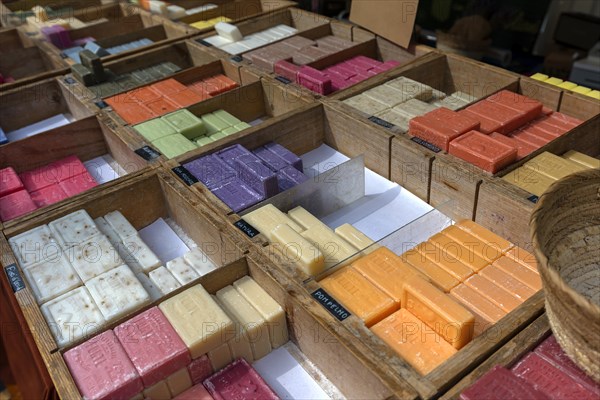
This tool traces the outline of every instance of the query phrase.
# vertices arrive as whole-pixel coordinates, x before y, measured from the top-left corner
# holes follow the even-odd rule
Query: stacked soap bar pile
[[[72,43],[75,45],[65,49],[62,52],[77,63],[81,63],[81,59],[79,53],[84,50],[89,50],[100,57],[117,54],[150,45],[155,42],[149,39],[144,38],[108,48],[104,48],[99,45],[91,38],[86,38],[83,44]]]
[[[503,400],[537,399],[548,400],[571,399],[598,399],[600,395],[600,385],[582,371],[566,354],[562,349],[554,336],[550,336],[530,352],[511,369],[500,366],[495,367],[483,376],[473,385],[461,393],[460,400],[474,400],[478,399]]]
[[[193,27],[200,30],[211,28],[218,23],[222,22],[223,23],[228,23],[233,21],[230,18],[222,16],[218,17],[216,17],[211,19],[198,21],[189,24]]]
[[[228,23],[220,22],[214,26],[217,32],[217,35],[205,38],[204,41],[230,54],[236,55],[258,48],[273,42],[296,34],[298,31],[294,28],[281,24],[256,33],[244,36],[236,26]]]
[[[256,149],[252,152],[240,145],[234,145],[214,153],[184,164],[185,168],[207,187],[211,192],[235,212],[241,211],[277,194],[293,187],[309,179],[303,172],[301,159],[281,145],[274,143],[270,143]]]
[[[173,158],[192,150],[246,129],[251,126],[223,110],[219,110],[197,117],[187,110],[183,109],[134,126],[135,130],[148,140],[167,158]]]
[[[600,160],[575,151],[567,151],[562,157],[546,152],[539,155],[529,161],[522,166],[502,177],[509,182],[535,195],[540,196],[556,181],[574,173],[587,169],[600,168]]]
[[[404,131],[408,131],[409,121],[413,118],[427,113],[439,107],[444,107],[454,110],[466,106],[475,99],[470,95],[459,91],[448,96],[443,92],[417,81],[404,77],[399,77],[343,101],[347,104],[370,115],[378,117],[399,127]]]
[[[143,8],[148,11],[166,16],[170,19],[177,19],[185,17],[186,15],[190,15],[210,10],[211,9],[217,8],[217,5],[209,3],[200,6],[187,9],[177,5],[171,4],[167,2],[159,0],[139,0],[134,1],[130,1],[139,4]]]
[[[97,183],[80,160],[76,156],[71,156],[41,167],[18,174],[10,167],[0,170],[0,220],[7,221],[18,217],[40,208],[56,203],[69,197],[74,196],[96,186]]]
[[[430,143],[489,172],[494,173],[524,157],[581,124],[580,120],[544,108],[541,102],[509,91],[503,90],[460,111],[455,112],[443,107],[434,110],[422,116],[411,119],[409,125],[409,133]]]
[[[223,394],[232,385],[247,385],[249,379],[261,384],[262,391],[268,388],[248,364],[265,356],[288,341],[287,321],[284,310],[254,280],[246,276],[217,292],[215,296],[210,294],[200,285],[193,286],[152,308],[66,352],[64,358],[83,397],[91,399],[118,398],[132,398],[140,394],[145,398],[169,398],[177,396],[194,386],[203,383],[213,395]]]
[[[567,81],[539,73],[537,73],[533,75],[530,78],[540,81],[556,86],[560,88],[568,90],[594,98],[600,100],[600,90],[593,90],[587,87],[578,85],[572,82]]]
[[[345,224],[333,230],[326,225],[302,207],[297,207],[291,210],[287,214],[282,212],[272,205],[267,205],[261,208],[244,215],[244,219],[268,238],[270,242],[282,246],[283,252],[290,260],[296,262],[304,273],[314,276],[335,265],[351,257],[371,245],[373,241],[349,224]]]
[[[129,124],[137,124],[148,120],[191,105],[238,87],[238,83],[224,75],[220,74],[196,81],[186,86],[174,79],[168,79],[108,98],[106,102]]]

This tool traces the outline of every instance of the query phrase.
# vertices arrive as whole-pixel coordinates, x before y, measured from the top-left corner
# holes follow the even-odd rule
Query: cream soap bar
[[[100,233],[94,222],[85,210],[79,210],[49,223],[49,227],[53,233],[56,233],[55,237],[64,248],[67,248],[83,242],[99,234]]]
[[[118,211],[114,211],[105,215],[104,218],[105,220],[119,236],[122,239],[124,239],[137,234],[138,232],[122,214],[122,213]]]
[[[163,266],[162,266],[150,272],[149,275],[150,280],[156,285],[164,296],[182,286],[177,279]]]
[[[345,224],[335,229],[335,233],[343,239],[359,250],[363,250],[368,247],[375,243],[374,241],[350,224]]]
[[[285,224],[287,225],[295,231],[299,233],[305,230],[289,217],[274,206],[270,204],[251,212],[243,216],[243,219],[261,232],[271,241],[273,241],[272,232],[278,225]]]
[[[227,308],[223,306],[216,296],[213,295],[213,299],[218,303],[232,321],[234,321],[235,332],[231,332],[234,334],[227,342],[232,359],[243,358],[250,363],[254,362],[254,357],[249,338],[241,325]],[[213,370],[216,370],[212,364],[214,360],[210,359],[209,361],[213,367]],[[211,357],[209,351],[209,358]]]
[[[44,225],[39,227],[35,228],[9,239],[10,245],[21,267],[24,268],[48,259],[53,259],[59,256],[60,248],[48,226]]]
[[[139,269],[145,272],[149,272],[158,267],[162,264],[160,260],[141,238],[137,233],[136,235],[123,239],[123,245],[127,255],[125,259],[126,263],[130,265],[134,269]]]
[[[325,226],[311,228],[301,233],[301,235],[314,245],[318,247],[325,257],[325,267],[328,268],[339,263],[357,253],[359,251],[343,239],[335,234],[331,229]]]
[[[166,380],[169,390],[173,398],[182,393],[191,387],[192,387],[192,382],[188,372],[187,368],[183,368],[169,376]]]
[[[117,251],[111,244],[106,236],[101,234],[73,247],[66,249],[65,252],[82,281],[85,282],[124,263]]]
[[[304,227],[304,229],[309,229],[313,227],[321,227],[325,225],[325,224],[312,214],[302,207],[299,206],[287,212],[289,217],[293,219],[295,222]]]
[[[225,343],[208,352],[208,356],[213,370],[218,371],[225,367],[233,361],[233,357],[229,345]]]
[[[207,255],[200,250],[201,249],[197,247],[192,249],[188,252],[183,255],[183,257],[188,264],[201,276],[205,275],[216,269],[217,267]]]
[[[233,322],[212,298],[208,292],[200,285],[196,285],[161,303],[159,307],[182,339],[190,351],[193,359],[197,358],[226,342],[225,332],[233,330]]]
[[[56,262],[46,261],[35,264],[24,270],[25,276],[33,292],[38,304],[44,303],[83,284],[78,275],[65,257],[62,255],[56,258]]]
[[[101,233],[108,237],[109,241],[116,247],[121,243],[122,243],[122,239],[119,235],[103,217],[99,217],[93,220]]]
[[[166,263],[166,267],[169,271],[177,280],[181,285],[185,285],[190,282],[200,277],[193,268],[189,265],[188,265],[183,257],[179,257]]]
[[[289,261],[296,262],[300,264],[302,271],[309,275],[317,275],[323,271],[325,266],[325,260],[321,251],[314,245],[300,234],[291,228],[286,224],[281,224],[271,231],[270,235],[273,241],[278,243],[282,246],[281,250],[285,258]]]

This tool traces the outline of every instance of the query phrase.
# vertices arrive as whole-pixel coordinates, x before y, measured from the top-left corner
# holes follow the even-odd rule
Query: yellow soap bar
[[[523,301],[483,276],[479,274],[475,274],[465,281],[465,284],[476,291],[506,312],[510,312],[520,305]]]
[[[564,81],[564,82],[558,85],[558,87],[568,90],[572,90],[573,88],[577,87],[577,84],[574,83],[569,81]]]
[[[402,299],[402,306],[409,311],[415,316],[425,323],[455,348],[460,349],[470,341],[473,337],[474,317],[469,311],[450,297],[419,276],[413,276],[406,281],[403,288]]]
[[[170,399],[171,395],[166,380],[162,380],[148,388],[144,389],[142,398],[163,400],[164,399]]]
[[[537,170],[524,166],[514,170],[502,177],[506,181],[524,190],[537,196],[541,196],[556,180],[538,172]]]
[[[362,250],[374,244],[374,241],[350,224],[344,224],[335,229],[335,233],[339,236],[345,240],[357,249]]]
[[[463,281],[475,272],[487,264],[487,262],[464,248],[447,236],[439,233],[430,238],[427,242],[422,243],[417,246],[420,252],[426,255],[429,259],[437,264],[457,279]],[[476,260],[477,264],[476,268],[466,263],[469,259]]]
[[[458,351],[424,323],[405,309],[401,309],[385,319],[370,329],[422,375],[428,374]]]
[[[197,358],[224,343],[226,336],[224,332],[233,330],[233,322],[213,299],[207,291],[200,285],[196,285],[161,303],[159,307],[188,348],[193,359]]]
[[[409,264],[403,262],[401,258],[385,247],[382,247],[355,261],[351,266],[364,276],[373,284],[396,302],[398,307],[401,307],[402,290],[405,281],[410,277],[416,275],[422,275]]]
[[[232,321],[234,321],[234,330],[231,332],[226,332],[227,336],[226,340],[232,359],[244,358],[250,363],[255,361],[250,341],[241,324],[236,320],[235,316],[228,311],[228,309],[223,306],[217,297],[214,295],[212,296],[215,301],[225,312]],[[212,357],[215,357],[214,353]],[[209,359],[210,357],[210,351],[209,354]]]
[[[492,264],[514,278],[518,280],[532,289],[537,292],[538,290],[542,289],[542,282],[538,273],[521,264],[507,256],[503,256],[497,260]]]
[[[331,267],[343,261],[357,253],[358,249],[355,248],[349,243],[334,233],[331,229],[326,226],[314,226],[301,233],[302,237],[306,238],[311,243],[318,248],[323,253],[325,265],[325,269]]]
[[[564,158],[572,161],[584,167],[589,168],[596,169],[600,168],[600,159],[597,159],[576,151],[571,150],[561,156]]]
[[[542,174],[552,179],[559,180],[571,174],[585,170],[585,168],[576,163],[556,155],[548,152],[544,152],[526,163],[525,165],[539,171]]]
[[[504,253],[513,247],[514,247],[514,244],[494,233],[473,221],[469,220],[462,220],[457,223],[456,226],[461,229],[467,232],[481,240],[488,245],[498,249],[500,252]]]
[[[284,213],[271,204],[269,204],[243,216],[243,219],[266,236],[271,241],[273,241],[272,232],[278,225],[286,224],[291,228],[297,232],[301,232],[305,230]]]
[[[208,357],[212,367],[214,371],[218,371],[225,367],[233,361],[233,357],[228,343],[225,343],[208,352]],[[252,362],[251,360],[247,360],[245,361]]]
[[[577,86],[572,89],[571,90],[576,93],[583,94],[587,94],[593,90],[589,88],[582,86]]]
[[[398,309],[397,303],[390,297],[380,290],[352,267],[345,267],[320,281],[321,286],[331,295],[339,301],[350,311],[362,319],[367,327],[372,326]]]
[[[406,252],[401,255],[401,259],[406,262],[428,278],[438,287],[447,293],[461,282],[437,264],[428,259],[425,254],[421,253],[418,248]]]
[[[585,94],[588,96],[599,100],[600,100],[600,91],[598,90],[593,90]]]
[[[170,392],[173,397],[175,397],[190,388],[193,384],[190,377],[188,372],[187,367],[184,367],[168,377],[167,377],[166,381]]]
[[[313,276],[317,275],[325,270],[325,258],[323,254],[316,245],[314,245],[300,234],[286,224],[283,224],[278,226],[270,232],[271,240],[278,243],[282,246],[281,250],[285,258],[292,262],[298,263],[302,271],[307,274]]]
[[[490,265],[482,270],[480,274],[491,281],[514,295],[523,302],[535,294],[535,291],[518,280],[514,278],[497,267],[493,265]]]
[[[532,74],[531,78],[540,81],[545,81],[550,78],[548,77],[550,76],[541,73],[537,73],[533,75]]]
[[[454,240],[464,248],[476,255],[484,259],[489,263],[490,263],[502,256],[503,252],[498,248],[488,244],[464,230],[456,226],[450,226],[442,231],[443,234]]]
[[[552,77],[544,81],[546,83],[557,86],[564,82],[560,79],[558,78]]]
[[[454,288],[449,294],[455,298],[464,306],[471,311],[475,318],[474,336],[477,336],[506,315],[506,312],[494,304],[474,290],[463,283]]]
[[[537,265],[537,261],[534,255],[523,249],[520,247],[516,246],[505,254],[510,258],[537,273],[539,273]]]
[[[318,227],[325,226],[325,224],[312,214],[302,207],[298,205],[298,207],[288,211],[287,215],[298,224],[304,228],[305,230],[314,227]]]

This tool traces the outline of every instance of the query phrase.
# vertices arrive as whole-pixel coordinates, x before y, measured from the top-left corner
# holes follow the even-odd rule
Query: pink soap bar
[[[323,95],[331,94],[332,90],[332,83],[330,79],[325,76],[322,72],[313,68],[304,66],[298,72],[298,83],[313,91]]]
[[[109,330],[64,353],[65,361],[82,396],[86,399],[100,400],[119,399],[129,399],[143,390],[143,384],[135,368],[112,330]]]
[[[388,60],[379,66],[379,68],[381,68],[385,70],[389,70],[397,67],[401,65],[401,63],[397,61],[393,60]]]
[[[549,398],[534,388],[526,382],[512,374],[509,370],[501,366],[495,366],[472,385],[461,393],[460,400],[545,400]]]
[[[58,184],[55,184],[30,193],[31,198],[38,207],[43,207],[59,202],[69,197]]]
[[[29,192],[33,192],[48,186],[56,184],[60,181],[59,172],[54,168],[50,165],[49,165],[21,173],[19,176],[25,187]]]
[[[297,75],[301,68],[298,66],[290,62],[285,60],[281,60],[276,63],[274,67],[274,72],[279,75],[285,77],[293,82],[297,82]]]
[[[213,398],[202,384],[196,384],[196,385],[182,393],[174,398],[174,400],[213,400]]]
[[[209,357],[206,354],[202,356],[193,360],[187,367],[192,381],[194,385],[203,382],[207,378],[214,373]]]
[[[559,399],[596,400],[598,397],[591,391],[581,385],[567,374],[546,360],[535,353],[530,353],[517,364],[513,369],[513,373],[527,381],[538,390],[553,398]]]
[[[50,168],[54,168],[56,171],[56,175],[60,181],[66,180],[71,177],[85,173],[87,170],[83,164],[78,157],[74,156],[70,156],[54,162],[49,165]]]
[[[37,207],[26,190],[20,190],[0,198],[0,220],[4,221],[8,221],[28,213],[37,209]]]
[[[278,397],[255,370],[249,365],[245,359],[240,358],[212,376],[204,381],[204,385],[215,400],[235,400],[239,399],[252,400],[259,400],[278,399]]]
[[[191,357],[186,346],[158,307],[154,307],[118,326],[114,330],[115,334],[141,377],[145,387],[149,387],[173,374],[190,363]]]
[[[338,75],[344,79],[347,80],[355,76],[356,76],[356,72],[350,68],[347,68],[345,65],[341,64],[337,64],[326,69],[326,70],[328,74],[333,73]]]
[[[382,63],[378,61],[368,57],[364,56],[356,56],[346,61],[351,62],[362,66],[366,69],[370,69],[374,67],[378,67],[382,65]]]
[[[15,192],[19,190],[23,189],[23,184],[19,178],[15,170],[11,166],[0,170],[0,197],[2,197]]]
[[[535,349],[535,353],[536,353],[554,365],[562,369],[566,373],[579,383],[600,397],[600,384],[597,383],[578,367],[567,355],[560,346],[553,334]]]
[[[65,192],[68,196],[74,196],[85,191],[94,187],[98,186],[97,182],[94,179],[87,171],[85,173],[67,179],[59,183],[60,186]]]

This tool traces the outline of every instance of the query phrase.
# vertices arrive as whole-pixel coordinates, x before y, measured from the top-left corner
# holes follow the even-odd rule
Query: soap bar
[[[476,131],[471,131],[451,141],[449,148],[449,153],[473,164],[491,173],[495,173],[516,161],[517,155],[517,148],[506,144],[491,137]]]
[[[200,248],[196,247],[187,252],[183,256],[185,262],[193,268],[199,276],[205,275],[218,268],[208,256],[200,249]]]
[[[126,263],[136,269],[140,269],[144,272],[148,272],[162,265],[161,261],[141,238],[138,234],[123,239],[123,249],[125,254],[123,258]]]
[[[244,220],[249,223],[267,237],[271,241],[275,241],[272,232],[277,226],[285,224],[298,233],[304,231],[304,228],[299,225],[284,213],[271,204],[268,204],[243,216]]]
[[[212,350],[207,353],[209,359],[213,370],[218,371],[225,367],[233,361],[233,357],[228,343],[225,343]]]
[[[42,304],[81,285],[82,283],[77,274],[64,255],[59,255],[58,257],[42,261],[23,269],[24,274],[33,292],[38,304]]]
[[[542,283],[539,274],[508,257],[504,256],[493,262],[493,265],[512,277],[524,284],[535,291],[542,289]]]
[[[142,380],[145,387],[152,386],[190,363],[191,359],[187,348],[163,314],[156,306],[115,327],[114,332],[136,369]]]
[[[132,236],[137,235],[137,231],[129,221],[128,221],[119,210],[110,212],[104,216],[104,219],[119,236],[122,240]]]
[[[586,168],[554,154],[548,152],[544,152],[533,159],[527,162],[525,165],[537,170],[542,174],[550,178],[558,180],[577,172],[584,171]]]
[[[95,277],[86,282],[86,286],[104,317],[108,321],[118,319],[139,308],[150,302],[151,299],[149,295],[127,265],[123,265]]]
[[[30,193],[31,199],[33,200],[37,207],[44,207],[49,205],[54,204],[65,199],[69,197],[61,187],[64,182],[62,182],[58,185],[52,185]]]
[[[213,397],[209,393],[202,383],[200,383],[187,390],[180,394],[174,399],[178,400],[213,400]]]
[[[362,94],[355,96],[342,101],[350,106],[367,114],[371,115],[375,115],[388,109],[387,105],[379,101]]]
[[[352,312],[364,321],[366,326],[369,327],[380,321],[398,309],[398,304],[390,297],[380,290],[354,269],[351,267],[346,267],[339,270],[320,281],[320,285]]]
[[[507,313],[500,308],[492,303],[487,299],[474,290],[464,284],[461,284],[451,290],[450,294],[454,297],[473,314],[475,318],[474,335],[476,336],[501,319]]]
[[[26,190],[20,190],[0,198],[0,220],[5,222],[24,215],[37,209],[36,205]]]
[[[200,357],[193,360],[191,362],[188,366],[188,371],[193,384],[195,385],[200,384],[213,373],[213,370],[209,359],[206,354]]]
[[[462,220],[457,223],[456,226],[461,229],[467,232],[476,237],[485,243],[489,246],[496,248],[499,252],[504,253],[511,249],[514,245],[507,240],[492,232],[478,224],[470,220]]]
[[[45,224],[8,239],[10,245],[22,269],[25,269],[35,264],[42,262],[53,261],[61,258],[62,252],[54,236],[50,230]]]
[[[57,234],[54,235],[57,240],[64,248],[68,248],[85,241],[99,234],[100,233],[94,222],[85,210],[79,210],[51,222],[49,224],[50,230]]]
[[[443,107],[439,108],[424,115],[412,119],[409,124],[409,133],[433,144],[443,150],[448,151],[450,142],[465,133],[479,128],[479,121],[473,119],[457,113]]]
[[[222,367],[214,368],[215,365],[214,354],[208,353],[209,359],[210,359],[211,369],[218,370],[228,364],[235,359],[242,358],[249,362],[254,362],[254,356],[252,346],[251,347],[250,339],[241,323],[238,322],[236,318],[227,308],[223,306],[215,296],[213,296],[215,300],[223,309],[232,321],[234,321],[235,331],[228,333],[229,337],[226,344],[220,346],[214,351],[219,351],[220,347],[225,347],[228,349],[223,349],[221,353],[225,353],[228,357],[223,364]]]
[[[401,103],[405,101],[410,99],[411,97],[404,92],[393,87],[388,85],[380,85],[366,91],[363,94],[368,97],[381,103],[385,104],[388,108],[392,108]]]
[[[476,274],[465,280],[465,284],[474,290],[508,313],[518,307],[523,301],[483,276],[478,274]]]
[[[92,176],[87,172],[86,173],[74,176],[66,179],[60,182],[59,184],[61,188],[67,196],[71,197],[84,192],[97,186],[98,185]]]
[[[103,333],[68,351],[64,355],[64,359],[82,396],[87,399],[99,399],[130,398],[143,390],[142,382],[134,367],[111,329]]]
[[[267,198],[276,195],[279,191],[277,176],[264,164],[260,160],[260,159],[252,154],[247,154],[236,158],[233,166],[237,173],[238,177],[253,189],[254,191]]]
[[[431,237],[428,242],[434,245],[435,249],[435,253],[426,254],[426,255],[435,254],[435,256],[429,258],[460,279],[463,279],[471,275],[464,267],[468,267],[475,273],[490,263],[482,258],[469,249],[461,246],[442,232]],[[429,250],[431,246],[426,246],[425,249]]]
[[[163,380],[149,387],[147,385],[144,390],[142,399],[157,399],[155,400],[171,399],[171,395],[166,381]]]
[[[278,186],[280,192],[287,190],[304,182],[308,180],[309,178],[301,172],[292,166],[288,166],[278,171],[277,176]]]
[[[169,271],[164,266],[160,266],[162,267],[157,268],[149,273],[149,277],[154,284],[156,285],[163,295],[167,295],[169,293],[182,286]]]
[[[187,263],[183,257],[179,257],[166,263],[166,267],[169,272],[174,276],[181,285],[185,285],[190,282],[191,282],[199,277],[198,273]]]
[[[256,204],[265,199],[265,197],[257,193],[242,181],[236,178],[232,180],[224,183],[220,186],[212,189],[213,194],[231,208],[233,212],[237,213]]]
[[[331,267],[345,260],[358,253],[358,249],[355,248],[343,239],[335,234],[330,228],[325,225],[321,226],[314,226],[300,233],[301,235],[318,248],[323,254],[326,269],[327,268]]]
[[[264,145],[266,149],[272,152],[280,157],[299,171],[303,173],[303,168],[302,159],[292,152],[283,146],[275,142],[271,142]]]
[[[489,136],[494,139],[503,143],[509,146],[517,148],[517,155],[516,159],[517,161],[527,156],[539,148],[533,145],[528,142],[522,140],[515,136],[508,136],[501,134],[497,132],[492,132]]]
[[[274,68],[274,73],[280,76],[284,77],[288,79],[292,82],[296,82],[298,73],[300,71],[301,67],[294,64],[285,60],[280,60],[275,63]]]
[[[374,241],[368,237],[363,233],[350,224],[344,224],[335,229],[335,233],[356,248],[362,250],[374,244]]]
[[[177,133],[175,129],[170,125],[160,118],[155,118],[139,124],[135,125],[133,128],[145,138],[152,142],[159,139],[167,136],[172,135]]]
[[[233,286],[261,315],[265,320],[269,328],[269,335],[272,348],[275,349],[287,343],[289,339],[285,312],[281,306],[261,287],[248,275],[234,282]]]
[[[15,170],[11,167],[0,169],[0,197],[3,197],[7,195],[23,189],[23,184],[17,174]]]
[[[192,387],[192,383],[187,368],[183,368],[168,377],[166,380],[170,392],[173,397],[175,397]]]
[[[280,224],[270,231],[269,235],[272,241],[281,245],[281,251],[285,259],[290,262],[297,262],[303,272],[311,276],[316,276],[325,270],[325,259],[323,254],[318,247],[305,238],[287,224]]]
[[[211,190],[225,183],[235,179],[236,175],[235,171],[219,157],[215,154],[211,154],[185,164],[184,167],[193,175]]]
[[[323,227],[326,225],[312,214],[302,207],[298,206],[288,211],[287,215],[298,224],[303,227],[303,230],[309,229],[315,227]]]
[[[65,255],[72,264],[75,270],[83,282],[87,282],[91,279],[112,269],[124,263],[117,251],[110,242],[106,236],[100,234],[71,248],[65,250]]]
[[[58,174],[58,171],[50,165],[41,167],[21,173],[19,176],[26,190],[30,192],[36,191],[51,185],[58,184],[61,178]]]
[[[286,161],[274,153],[261,146],[253,151],[253,154],[257,156],[261,160],[271,169],[276,172],[290,165]]]
[[[416,99],[424,101],[429,101],[432,96],[432,88],[429,86],[417,81],[404,77],[399,77],[385,83],[385,85],[392,87],[402,92],[401,99],[402,103],[407,101],[411,99]]]
[[[411,276],[404,282],[402,293],[402,305],[405,309],[425,323],[455,348],[460,349],[472,339],[474,326],[474,316],[467,310],[450,297],[419,276]]]
[[[243,39],[243,36],[239,29],[234,25],[224,22],[219,22],[214,25],[214,28],[218,34],[220,36],[233,42],[239,41]]]
[[[409,119],[418,116],[423,115],[438,108],[423,101],[416,99],[411,99],[398,105],[393,108],[396,111],[406,115]]]
[[[169,159],[177,157],[187,152],[195,150],[197,147],[194,143],[190,141],[184,136],[180,134],[176,134],[172,135],[166,136],[152,142],[152,143],[163,155]]]
[[[206,129],[201,119],[200,119],[186,109],[182,109],[163,116],[162,119],[170,125],[179,133],[189,139],[193,139],[203,135],[206,133]]]
[[[548,400],[547,396],[536,389],[524,380],[519,378],[502,366],[496,366],[480,378],[471,386],[462,392],[460,396],[460,400],[478,400],[482,399],[495,400]]]
[[[493,243],[488,243],[483,241],[456,225],[444,229],[443,234],[449,237],[465,248],[484,259],[489,263],[501,257],[505,251],[499,248]],[[493,233],[489,232],[490,236],[494,235]]]
[[[425,254],[420,252],[418,246],[417,248],[406,252],[401,255],[401,259],[410,265],[416,270],[428,278],[434,284],[445,292],[450,292],[450,290],[458,285],[460,281],[437,264],[430,260]]]
[[[526,115],[528,120],[532,120],[540,115],[542,111],[543,104],[535,99],[506,90],[502,90],[490,96],[489,96],[487,100],[497,103]]]
[[[493,265],[490,265],[480,271],[480,274],[501,287],[513,294],[523,302],[535,294],[535,291],[518,280],[507,274],[500,269]]]
[[[476,113],[471,110],[469,108],[458,111],[459,114],[469,117],[480,122],[480,126],[479,131],[486,134],[496,133],[502,130],[502,123],[488,117],[487,114]]]
[[[395,108],[393,109],[387,109],[382,112],[376,113],[375,116],[399,127],[402,128],[403,132],[408,131],[410,118],[405,114],[400,112]]]
[[[506,254],[506,256],[510,257],[510,258],[537,273],[538,273],[537,263],[536,259],[534,255],[521,248],[521,247],[516,246],[510,250]]]
[[[585,167],[589,168],[593,168],[600,169],[600,159],[594,158],[573,150],[569,150],[571,151],[566,152],[562,157],[577,163]]]
[[[244,399],[277,400],[279,398],[266,383],[258,373],[243,359],[238,359],[225,368],[204,381],[204,385],[214,399],[230,400],[244,398]]]
[[[196,285],[161,303],[159,307],[189,349],[193,360],[224,343],[225,336],[224,332],[233,329],[233,322],[217,304],[201,285]]]
[[[190,89],[186,89],[179,92],[167,95],[166,96],[170,101],[176,104],[181,107],[187,107],[203,101],[207,98]]]
[[[328,95],[333,91],[332,87],[332,83],[331,79],[322,72],[318,70],[305,65],[298,71],[297,78],[297,83],[319,94],[324,95]]]
[[[91,335],[103,325],[105,321],[100,311],[91,297],[86,287],[79,287],[43,304],[40,308],[49,326],[52,327],[52,333],[59,347],[65,346],[87,335]]]
[[[503,176],[502,179],[503,179],[535,195],[540,196],[557,180],[548,177],[540,173],[535,170],[524,165],[525,166],[520,167]]]
[[[457,352],[457,350],[406,309],[401,309],[372,327],[371,330],[385,342],[423,376],[432,371],[450,357]]]

